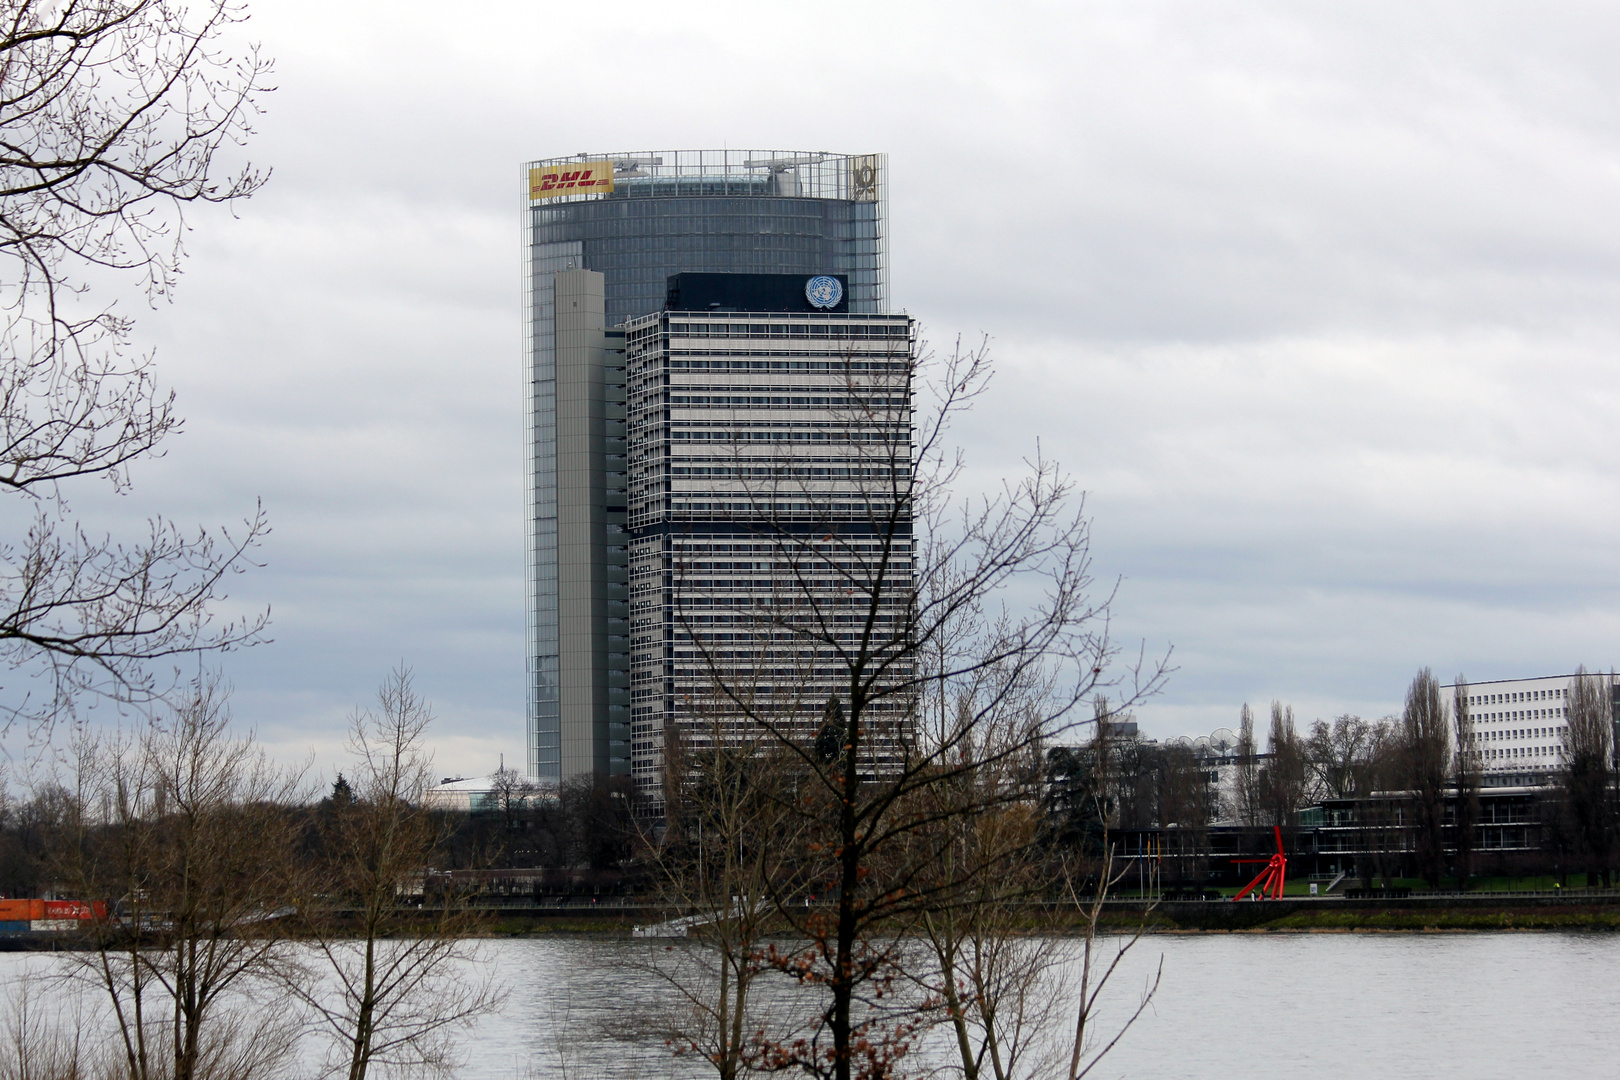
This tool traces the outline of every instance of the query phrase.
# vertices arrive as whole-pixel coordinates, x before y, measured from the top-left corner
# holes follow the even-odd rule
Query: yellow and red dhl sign
[[[529,176],[529,193],[531,201],[573,194],[604,193],[613,191],[613,163],[609,161],[567,163],[530,168]]]

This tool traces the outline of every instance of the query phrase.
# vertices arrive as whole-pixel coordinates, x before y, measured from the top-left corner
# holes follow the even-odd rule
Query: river
[[[1237,1076],[1282,1080],[1389,1076],[1481,1080],[1546,1076],[1577,1078],[1620,1076],[1620,936],[1591,933],[1482,933],[1474,934],[1254,934],[1164,935],[1145,938],[1122,966],[1110,998],[1114,1012],[1129,1005],[1162,956],[1163,980],[1152,1007],[1091,1076],[1192,1080]],[[648,1040],[628,1044],[609,1030],[654,1008],[660,992],[655,981],[628,966],[653,945],[618,939],[542,937],[487,942],[484,959],[509,989],[504,1005],[460,1041],[458,1077],[510,1080],[561,1077],[597,1080],[702,1076],[702,1070]],[[53,963],[47,954],[0,954],[0,980]],[[936,1041],[908,1059],[918,1072],[939,1049]]]

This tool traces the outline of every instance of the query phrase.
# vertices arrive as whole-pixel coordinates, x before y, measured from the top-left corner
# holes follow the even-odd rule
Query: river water
[[[1152,1007],[1091,1076],[1188,1080],[1235,1076],[1281,1080],[1396,1076],[1434,1078],[1614,1077],[1620,1074],[1620,935],[1585,933],[1482,933],[1478,934],[1312,934],[1162,935],[1142,939],[1110,986],[1113,1012],[1132,1006],[1143,982],[1163,958],[1163,980]],[[656,1007],[663,990],[633,965],[657,944],[614,939],[546,937],[488,942],[483,958],[509,990],[501,1009],[460,1040],[460,1077],[529,1080],[536,1077],[611,1078],[680,1078],[705,1075],[693,1061],[673,1058],[653,1039],[627,1042],[613,1031]],[[48,955],[0,954],[0,981],[54,963]],[[936,1042],[907,1060],[919,1072],[939,1048]]]

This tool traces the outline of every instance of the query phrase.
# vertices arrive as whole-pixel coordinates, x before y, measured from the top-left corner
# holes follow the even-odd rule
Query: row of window
[[[894,506],[856,502],[848,503],[795,503],[782,502],[763,504],[744,502],[688,502],[663,500],[668,508],[674,511],[714,511],[738,513],[765,514],[776,512],[814,513],[821,512],[856,512],[885,516],[894,511]]]
[[[1562,748],[1548,747],[1539,747],[1520,747],[1493,749],[1488,749],[1476,752],[1486,760],[1500,760],[1516,758],[1543,756],[1562,756]]]
[[[790,361],[784,360],[765,361],[753,360],[710,360],[672,360],[662,366],[674,371],[720,371],[799,372],[822,373],[840,376],[848,372],[887,371],[901,373],[909,371],[912,365],[905,359],[886,361],[836,359],[831,361],[823,360]],[[776,357],[811,354],[772,351],[758,354]],[[905,356],[902,350],[896,350],[896,355]]]
[[[1561,726],[1556,728],[1544,727],[1506,731],[1482,731],[1474,733],[1471,740],[1475,742],[1486,741],[1500,741],[1508,739],[1554,737],[1563,737],[1567,732],[1567,727]]]
[[[743,406],[837,407],[901,407],[910,405],[908,397],[846,395],[799,397],[752,395],[682,395],[671,395],[666,399],[669,405],[734,407]]]
[[[787,476],[825,478],[875,478],[888,479],[909,476],[910,470],[905,467],[807,467],[778,463],[759,466],[699,466],[695,467],[673,466],[663,470],[669,475],[678,476],[733,477],[783,477]]]
[[[757,620],[748,615],[710,614],[688,616],[684,621],[693,624],[724,625],[757,625]],[[795,617],[789,616],[773,620],[773,625],[797,622],[809,625],[820,625],[820,621],[816,616],[806,614]],[[902,616],[885,614],[871,616],[873,622],[879,624],[889,624],[899,621]],[[657,622],[653,619],[648,619],[638,628],[645,632]],[[848,623],[858,617],[848,616],[839,616],[836,621],[840,623]]]
[[[748,219],[738,223],[739,232],[756,225],[759,217],[786,219],[800,217],[845,221],[857,216],[871,216],[873,204],[841,199],[782,194],[773,188],[768,175],[732,172],[709,176],[661,177],[619,177],[614,191],[576,202],[543,202],[530,208],[534,222],[569,222],[577,225],[630,222],[640,229],[647,220],[703,220],[730,216]],[[694,217],[674,218],[683,209]]]
[[[865,588],[873,583],[845,576],[802,574],[794,577],[760,578],[680,578],[678,584],[683,589],[716,592],[773,591],[791,591],[804,594],[815,591],[842,589],[853,587]],[[902,588],[910,574],[895,570],[885,575],[882,588]],[[638,595],[646,591],[638,587]]]
[[[747,338],[797,336],[824,337],[843,339],[909,338],[910,328],[907,322],[870,324],[820,320],[761,323],[737,323],[723,322],[705,323],[669,322],[670,336],[682,335],[697,338]]]
[[[1487,722],[1497,722],[1528,719],[1561,718],[1567,716],[1567,707],[1556,707],[1527,710],[1517,710],[1502,712],[1492,712],[1481,714],[1476,719]]]
[[[698,543],[682,542],[674,545],[674,550],[689,553],[747,553],[758,552],[763,554],[808,552],[825,553],[830,557],[853,553],[865,553],[880,554],[885,551],[904,553],[911,551],[910,542],[902,540],[887,544],[855,542],[809,542],[803,543],[781,542],[747,543]],[[725,564],[703,562],[694,565],[723,569],[728,568]],[[738,568],[766,565],[765,564],[730,564]]]
[[[777,561],[769,560],[732,562],[712,561],[683,561],[675,564],[674,569],[679,572],[785,572],[824,573],[844,571],[866,571],[879,564],[877,560],[857,562],[801,558],[795,561]],[[909,567],[910,559],[902,555],[882,564],[891,567]]]
[[[715,213],[726,200],[708,199],[694,204],[700,212],[688,215],[669,213],[667,202],[657,206],[641,205],[648,212],[627,215],[579,214],[581,209],[605,204],[565,204],[566,210],[573,211],[573,220],[536,221],[530,224],[534,244],[585,242],[598,249],[615,250],[613,240],[623,241],[616,249],[631,255],[658,247],[674,248],[687,255],[695,249],[718,248],[747,252],[771,245],[775,249],[802,250],[806,245],[824,245],[835,251],[855,240],[847,219],[829,221],[815,210],[834,204],[819,202],[771,205],[758,200],[734,204],[739,212]]]
[[[909,456],[910,440],[902,434],[893,432],[891,425],[882,425],[877,431],[823,431],[791,430],[778,428],[754,431],[726,431],[722,432],[671,430],[668,437],[673,441],[698,442],[725,444],[748,441],[771,442],[821,442],[878,443],[887,445],[896,438],[903,440],[894,443],[893,448],[897,456]],[[657,456],[657,447],[643,456]],[[689,453],[700,448],[681,448]]]
[[[1469,695],[1467,703],[1471,706],[1516,703],[1543,700],[1560,700],[1567,697],[1567,688],[1557,687],[1546,689],[1527,691],[1503,692]]]
[[[793,595],[785,595],[775,604],[770,597],[733,597],[724,595],[694,596],[678,589],[673,597],[665,596],[666,607],[685,608],[712,606],[772,606],[790,608],[852,606],[864,608],[873,603],[882,608],[903,607],[909,600],[897,581],[896,588],[886,591],[876,599],[844,589],[835,590],[838,595],[824,595],[826,589],[807,597],[802,590],[788,590]],[[634,591],[638,599],[657,593],[657,587],[637,587]],[[631,605],[638,610],[648,605],[639,602]]]

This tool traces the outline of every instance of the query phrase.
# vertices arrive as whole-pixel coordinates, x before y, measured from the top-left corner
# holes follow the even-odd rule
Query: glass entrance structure
[[[582,154],[527,163],[523,169],[524,328],[526,351],[526,567],[528,610],[527,680],[528,773],[556,781],[581,772],[627,774],[631,771],[624,397],[623,323],[663,308],[668,278],[682,272],[835,275],[847,282],[849,312],[874,315],[887,311],[886,155],[796,151],[714,150]],[[566,433],[583,406],[599,411],[585,444]],[[559,322],[557,274],[589,270],[601,278],[568,278],[568,310]],[[595,604],[588,616],[566,583],[593,582]],[[582,499],[577,478],[587,476],[590,489]],[[578,375],[580,363],[595,366],[588,378]],[[559,397],[559,349],[565,370]]]

